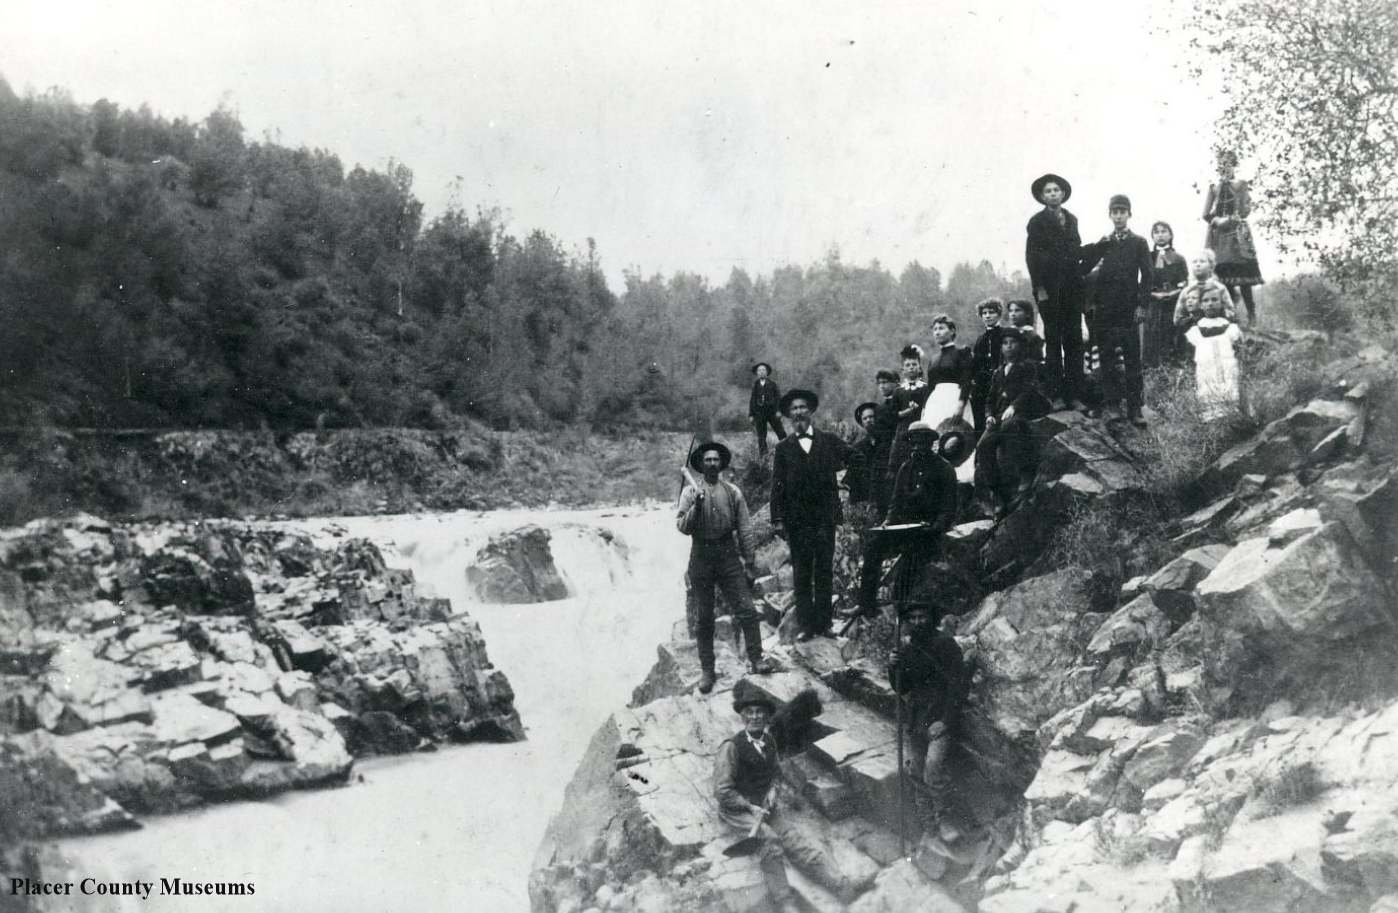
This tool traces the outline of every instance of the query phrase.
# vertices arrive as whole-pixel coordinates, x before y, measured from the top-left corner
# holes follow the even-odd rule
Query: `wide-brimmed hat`
[[[1060,176],[1052,173],[1047,173],[1036,179],[1031,185],[1031,192],[1035,200],[1042,203],[1041,194],[1044,186],[1050,182],[1058,184],[1063,190],[1063,201],[1065,202],[1070,198],[1072,191],[1070,183]]]
[[[938,432],[936,428],[926,421],[920,419],[913,422],[907,427],[903,433],[906,438],[910,438],[916,434],[927,434],[934,438],[938,438]]]
[[[854,416],[857,423],[861,414],[861,413],[867,409],[874,409],[876,412],[878,408],[878,404],[873,402],[864,402],[857,406],[854,411]]]
[[[790,390],[782,396],[779,402],[779,410],[782,414],[786,415],[792,402],[797,399],[803,399],[807,401],[810,409],[813,412],[817,410],[819,403],[818,395],[813,391],[796,388]]]
[[[715,441],[710,441],[701,444],[694,449],[689,458],[689,465],[696,471],[702,472],[702,457],[708,451],[713,450],[719,452],[720,462],[720,471],[726,470],[731,462],[731,452],[726,446]]]
[[[768,369],[769,376],[775,373],[774,372],[770,364],[763,362],[758,362],[751,367],[751,373],[755,373],[759,367],[764,367]]]
[[[970,456],[973,450],[972,443],[975,432],[972,426],[959,417],[949,417],[939,424],[936,429],[939,435],[941,456],[954,467],[962,465]]]
[[[741,713],[744,708],[751,706],[763,706],[773,715],[776,711],[776,705],[772,698],[760,690],[746,679],[738,679],[732,690],[734,712]]]

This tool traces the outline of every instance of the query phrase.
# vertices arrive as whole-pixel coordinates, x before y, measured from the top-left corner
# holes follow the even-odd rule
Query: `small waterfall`
[[[178,877],[188,880],[256,883],[254,898],[152,896],[140,909],[162,913],[198,907],[201,913],[237,913],[248,910],[451,910],[528,911],[527,874],[548,820],[592,735],[614,707],[623,705],[654,662],[657,646],[683,616],[682,582],[689,541],[675,530],[670,507],[583,511],[525,511],[331,519],[290,523],[324,541],[336,530],[376,541],[390,564],[412,569],[425,592],[448,598],[480,623],[492,662],[509,677],[529,739],[523,743],[452,746],[430,754],[367,760],[356,765],[357,781],[343,789],[291,794],[151,819],[140,832],[63,841],[77,872],[110,881]],[[465,568],[492,535],[533,522],[550,530],[555,563],[569,585],[569,599],[526,605],[481,605],[467,590]],[[125,909],[109,900],[78,909]]]

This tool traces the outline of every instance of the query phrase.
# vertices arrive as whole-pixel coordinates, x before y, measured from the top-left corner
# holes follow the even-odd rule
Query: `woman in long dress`
[[[1210,185],[1203,217],[1209,224],[1206,246],[1215,252],[1216,274],[1236,300],[1240,296],[1246,307],[1249,325],[1255,322],[1255,307],[1252,286],[1263,284],[1256,249],[1247,219],[1251,209],[1248,183],[1235,179],[1237,156],[1230,151],[1222,151],[1218,157],[1219,181]]]
[[[972,376],[972,350],[967,346],[956,344],[957,330],[955,322],[949,315],[941,314],[932,319],[931,330],[936,349],[927,367],[926,376],[930,390],[922,411],[922,420],[936,428],[953,419],[964,421],[968,408]],[[964,482],[973,479],[974,465],[964,464],[966,470],[963,474],[958,467],[958,477],[965,474]]]

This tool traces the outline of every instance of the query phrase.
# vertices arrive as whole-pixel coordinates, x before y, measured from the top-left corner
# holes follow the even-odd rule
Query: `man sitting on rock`
[[[771,673],[776,667],[763,656],[759,618],[754,608],[745,568],[754,567],[754,543],[746,501],[737,486],[719,477],[731,462],[731,452],[717,441],[701,444],[690,458],[691,467],[704,473],[702,479],[683,488],[678,507],[677,528],[693,538],[687,576],[694,595],[697,612],[695,637],[702,673],[698,691],[708,695],[716,682],[714,643],[715,617],[715,587],[721,588],[743,635],[751,673]]]
[[[896,645],[888,669],[889,681],[905,699],[911,755],[906,762],[909,775],[921,783],[916,784],[914,799],[924,832],[941,840],[954,840],[957,836],[946,815],[952,785],[945,763],[970,686],[970,675],[961,650],[954,637],[939,626],[935,608],[924,602],[909,602],[904,610],[904,635],[907,642]]]
[[[804,724],[790,721],[792,716],[812,717],[820,712],[820,703],[813,691],[801,692],[782,712],[783,719],[776,719],[775,702],[746,679],[740,679],[733,688],[733,707],[743,718],[743,729],[722,743],[716,757],[713,782],[720,820],[731,829],[731,842],[750,835],[757,824],[757,835],[763,838],[758,858],[772,906],[782,913],[803,909],[795,902],[786,874],[785,855],[790,854],[796,866],[846,900],[851,900],[860,886],[851,883],[815,836],[798,827],[788,814],[783,814],[778,802],[779,749],[793,749],[799,746],[780,744],[777,734],[800,731]]]
[[[946,457],[959,462],[970,445],[963,432],[951,432],[942,439],[929,423],[918,421],[910,425],[904,435],[912,449],[909,457],[898,470],[890,507],[882,529],[875,527],[866,538],[859,584],[858,603],[860,614],[877,615],[877,593],[883,562],[889,557],[902,552],[903,560],[894,590],[906,595],[914,574],[930,555],[938,537],[954,526],[958,502],[957,475]],[[905,530],[890,530],[898,526],[907,526]]]
[[[1047,414],[1048,404],[1040,389],[1040,377],[1036,364],[1024,359],[1026,338],[1022,333],[1008,332],[1002,336],[1002,364],[993,374],[986,402],[986,431],[977,446],[975,468],[975,487],[981,496],[997,495],[1000,501],[996,519],[1001,519],[1021,504],[1030,494],[1033,480],[1034,442],[1028,423]]]

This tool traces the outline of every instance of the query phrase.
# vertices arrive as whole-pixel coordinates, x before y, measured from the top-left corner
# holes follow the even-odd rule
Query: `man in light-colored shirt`
[[[751,673],[763,674],[775,671],[775,665],[763,657],[759,619],[753,607],[748,572],[756,560],[748,507],[739,488],[719,476],[732,460],[728,448],[714,441],[700,445],[691,457],[691,467],[704,473],[702,479],[694,480],[682,490],[678,507],[677,529],[692,538],[688,575],[697,610],[695,637],[702,670],[699,692],[709,694],[716,681],[714,645],[715,587],[721,588],[742,631]]]

